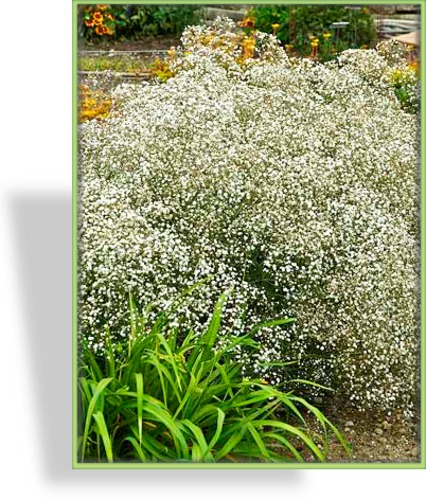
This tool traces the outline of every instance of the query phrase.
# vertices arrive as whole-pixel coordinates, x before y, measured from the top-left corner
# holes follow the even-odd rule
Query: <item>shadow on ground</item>
[[[34,419],[39,432],[37,440],[42,468],[48,482],[97,488],[100,484],[119,488],[123,488],[123,481],[131,485],[145,484],[158,485],[158,480],[168,478],[170,487],[194,485],[204,487],[213,479],[228,488],[255,488],[269,485],[273,487],[283,485],[296,487],[304,473],[300,470],[115,470],[72,470],[72,202],[70,193],[43,193],[30,195],[17,193],[10,199],[10,207],[13,220],[15,252],[18,264],[22,309],[25,313],[25,328],[27,351],[25,355],[27,368],[31,374],[30,390],[34,393],[35,409]]]

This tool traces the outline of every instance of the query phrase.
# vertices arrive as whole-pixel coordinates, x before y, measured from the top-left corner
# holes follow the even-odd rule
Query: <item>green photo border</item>
[[[73,167],[72,180],[72,237],[73,241],[72,256],[72,308],[73,312],[72,325],[73,332],[72,339],[72,401],[73,405],[72,430],[73,469],[426,469],[426,447],[425,436],[426,432],[425,407],[426,402],[425,365],[426,350],[425,331],[425,263],[426,231],[421,231],[421,399],[421,459],[419,463],[311,463],[255,464],[251,463],[231,464],[218,463],[214,464],[196,463],[192,464],[166,463],[118,463],[108,464],[78,463],[77,458],[77,351],[77,267],[78,263],[77,246],[78,239],[77,228],[78,205],[77,184],[77,137],[78,123],[77,100],[77,6],[95,4],[94,0],[73,0],[72,21],[72,79],[72,107],[73,133],[72,142],[73,146],[72,155]],[[131,2],[123,0],[106,0],[102,4],[186,4],[232,4],[292,4],[367,5],[381,4],[385,5],[412,4],[419,5],[421,10],[421,81],[423,86],[426,75],[426,23],[426,5],[425,1],[396,0],[357,0],[336,0],[332,1],[322,0],[303,1],[291,0],[284,1],[238,0],[231,1],[215,0],[157,0],[149,1],[135,0]],[[425,206],[424,195],[426,191],[425,160],[425,122],[421,119],[421,173],[420,177],[421,195],[421,229],[425,220]],[[421,117],[424,113],[426,108],[426,96],[422,87],[421,96]]]

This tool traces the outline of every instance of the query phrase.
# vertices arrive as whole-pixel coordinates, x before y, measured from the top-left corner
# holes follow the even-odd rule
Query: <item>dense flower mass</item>
[[[114,94],[121,107],[104,122],[91,121],[80,125],[79,158],[80,186],[80,330],[94,349],[102,349],[104,326],[107,322],[117,340],[127,335],[129,291],[141,307],[163,308],[184,289],[206,277],[205,285],[195,288],[175,311],[177,321],[197,326],[201,333],[219,293],[230,290],[224,321],[224,331],[242,332],[264,318],[293,317],[297,320],[291,328],[265,327],[256,333],[263,349],[246,361],[243,352],[237,353],[249,369],[277,384],[283,381],[282,367],[269,363],[299,359],[299,375],[330,385],[360,408],[412,408],[416,385],[416,357],[419,342],[417,326],[418,226],[417,186],[419,141],[416,115],[404,112],[386,75],[391,66],[377,51],[347,51],[335,62],[320,64],[307,60],[289,60],[272,35],[257,34],[252,57],[241,60],[244,48],[235,43],[232,22],[221,20],[211,28],[192,27],[183,34],[184,49],[174,56],[175,76],[166,81],[139,85],[121,85]],[[199,41],[211,35],[208,45]]]

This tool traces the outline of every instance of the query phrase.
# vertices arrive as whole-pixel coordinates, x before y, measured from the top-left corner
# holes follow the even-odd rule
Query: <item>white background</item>
[[[31,498],[55,499],[130,498],[128,495],[182,498],[213,496],[221,498],[283,498],[289,494],[292,498],[339,499],[392,499],[413,498],[424,489],[426,477],[425,470],[317,470],[169,471],[107,471],[71,470],[71,233],[72,137],[71,104],[72,87],[71,0],[20,1],[3,3],[1,9],[1,63],[2,75],[0,99],[1,139],[1,266],[0,279],[1,293],[0,354],[0,495],[8,500]]]

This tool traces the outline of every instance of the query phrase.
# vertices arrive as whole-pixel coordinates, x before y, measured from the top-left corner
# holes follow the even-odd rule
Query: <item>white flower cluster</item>
[[[254,41],[252,55],[244,60],[243,67],[264,60],[286,62],[288,58],[284,50],[279,44],[278,39],[273,35],[257,31],[252,32],[250,36],[245,36],[240,33],[235,33],[235,23],[227,18],[218,17],[211,26],[190,26],[184,32],[181,39],[181,46],[178,53],[180,56],[172,67],[173,69],[191,66],[194,56],[207,56],[228,69],[232,68],[240,74],[238,62],[244,55],[244,47],[248,48],[250,42]]]
[[[376,47],[376,50],[379,56],[383,57],[389,65],[394,66],[401,66],[405,65],[407,60],[409,51],[406,46],[393,39],[390,39],[379,42]]]
[[[192,292],[176,310],[176,320],[202,332],[220,292],[231,290],[223,320],[224,332],[242,332],[259,321],[279,317],[296,317],[293,328],[264,328],[257,333],[263,348],[249,359],[237,353],[250,369],[276,383],[283,382],[283,370],[267,363],[299,359],[299,376],[334,386],[338,393],[362,408],[411,408],[416,390],[416,356],[419,348],[418,313],[418,202],[416,196],[419,142],[416,116],[403,111],[392,93],[366,79],[365,74],[382,70],[382,62],[370,50],[341,55],[341,60],[356,59],[356,64],[316,64],[309,61],[288,61],[286,57],[258,59],[254,63],[230,72],[208,51],[191,55],[193,63],[165,83],[119,86],[114,95],[121,102],[120,111],[104,122],[90,121],[81,125],[79,144],[79,236],[80,330],[94,349],[102,349],[104,324],[109,323],[116,338],[127,336],[129,291],[141,307],[152,303],[154,310],[166,307],[182,290],[208,276],[213,277]],[[191,28],[183,40],[196,36],[198,28]]]
[[[404,92],[404,104],[408,107],[416,111],[420,111],[420,82],[415,70],[411,68],[407,60],[406,51],[402,48],[398,42],[392,41],[380,42],[376,50],[348,50],[344,52],[338,57],[336,62],[328,63],[332,66],[336,64],[348,71],[352,71],[363,78],[372,86],[391,97],[396,95],[397,89],[402,87]]]

